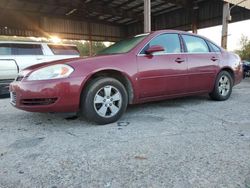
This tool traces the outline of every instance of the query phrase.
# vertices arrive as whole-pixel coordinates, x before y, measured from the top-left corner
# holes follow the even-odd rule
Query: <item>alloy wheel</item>
[[[114,116],[120,111],[122,104],[122,96],[119,90],[113,86],[109,85],[107,85],[98,90],[99,91],[95,94],[94,101],[94,106],[95,110],[99,116],[106,118],[109,118]]]
[[[219,93],[221,96],[227,96],[230,91],[230,87],[231,87],[230,83],[230,79],[225,75],[224,75],[220,78],[219,83],[219,87],[218,85]]]

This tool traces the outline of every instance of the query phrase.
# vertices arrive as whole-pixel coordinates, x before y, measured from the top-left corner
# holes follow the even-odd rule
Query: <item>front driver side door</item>
[[[147,98],[151,99],[155,97],[159,97],[172,96],[185,93],[187,90],[187,64],[186,55],[182,51],[182,46],[180,42],[180,38],[178,34],[166,33],[155,37],[147,44],[137,57],[139,77],[138,79],[140,90],[139,96],[141,100]],[[151,46],[158,45],[162,46],[166,50],[163,52],[159,52],[149,55],[147,55],[145,51]]]

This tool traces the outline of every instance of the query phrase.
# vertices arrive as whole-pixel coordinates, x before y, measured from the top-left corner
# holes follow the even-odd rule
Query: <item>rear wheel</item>
[[[113,78],[99,78],[92,80],[86,89],[82,96],[81,109],[82,112],[86,118],[99,124],[105,124],[112,123],[118,120],[122,116],[126,109],[128,101],[128,96],[125,87],[117,80]]]
[[[233,81],[232,77],[230,73],[226,71],[222,71],[218,74],[213,91],[210,93],[210,97],[214,100],[221,101],[227,100],[230,96],[232,92],[233,82]]]

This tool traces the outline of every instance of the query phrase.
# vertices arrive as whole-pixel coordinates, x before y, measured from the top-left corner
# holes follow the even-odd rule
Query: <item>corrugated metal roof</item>
[[[66,19],[67,17],[71,19],[89,19],[114,24],[120,24],[124,25],[129,24],[130,20],[137,21],[141,21],[143,16],[143,8],[144,0],[87,0],[56,0],[58,1],[50,0],[45,0],[41,1],[35,0],[0,0],[0,8],[3,10],[16,10],[28,13],[42,14],[47,16],[51,15],[64,17]],[[158,13],[167,9],[175,5],[179,5],[184,4],[185,0],[174,1],[158,0],[152,0],[152,13]],[[126,20],[127,22],[123,21]]]
[[[225,1],[230,3],[236,5],[249,9],[250,9],[250,0],[244,0],[246,1],[242,0],[225,0]]]
[[[0,34],[8,35],[41,36],[56,34],[64,38],[75,39],[81,39],[104,40],[115,41],[130,35],[136,34],[142,32],[143,24],[143,18],[144,0],[41,0],[0,0]],[[209,23],[212,25],[217,24],[221,20],[222,4],[223,0],[151,0],[152,22],[153,29],[157,29],[176,28],[188,30],[191,24],[193,7],[198,6],[199,17],[200,25],[208,25],[203,23],[209,19],[213,20],[216,16],[216,21]],[[250,18],[250,13],[242,9],[238,13],[238,18],[243,19]]]

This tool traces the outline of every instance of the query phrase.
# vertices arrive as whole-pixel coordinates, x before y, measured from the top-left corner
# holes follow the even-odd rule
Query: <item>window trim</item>
[[[210,41],[206,40],[207,43],[211,50],[211,52],[217,53],[221,53],[222,52],[221,48],[217,45]],[[215,46],[219,49],[219,51],[215,51],[213,47],[212,48],[211,44]]]
[[[185,49],[185,53],[188,54],[209,54],[213,52],[212,50],[211,52],[211,49],[207,41],[208,40],[206,40],[203,38],[197,35],[197,36],[189,34],[181,34],[181,37],[183,41]],[[204,40],[205,44],[206,43],[208,50],[208,52],[188,52],[188,51],[185,40],[184,41],[183,35],[194,37],[199,38],[203,40]]]

